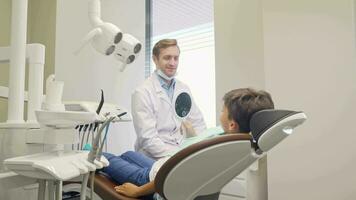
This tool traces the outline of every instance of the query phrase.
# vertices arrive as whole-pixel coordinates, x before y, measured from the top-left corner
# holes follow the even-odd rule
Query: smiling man
[[[135,145],[135,150],[141,152],[154,159],[157,159],[166,156],[168,152],[176,151],[186,135],[181,131],[182,121],[176,117],[174,106],[174,97],[181,92],[186,92],[191,95],[190,89],[183,83],[175,78],[177,72],[179,61],[180,50],[175,39],[163,39],[156,43],[152,52],[153,56],[152,58],[156,66],[155,72],[141,85],[133,92],[131,105],[132,107],[132,115],[137,138]],[[185,120],[190,125],[199,133],[207,128],[200,110],[195,104],[192,97],[192,106],[191,111]]]

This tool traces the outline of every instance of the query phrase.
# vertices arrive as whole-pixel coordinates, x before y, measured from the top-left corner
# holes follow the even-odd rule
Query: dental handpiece
[[[85,136],[87,130],[89,126],[87,123],[84,127],[82,137],[81,139],[80,150],[82,150]]]
[[[100,160],[101,154],[102,156],[103,147],[106,146],[107,143],[106,142],[107,135],[109,128],[110,123],[106,126],[105,133],[103,140],[102,139],[100,144],[102,145],[99,147],[99,149],[96,155],[96,160]]]
[[[79,137],[77,146],[77,150],[81,149],[80,148],[80,142],[81,136],[81,132],[84,126],[85,125],[79,125]],[[77,125],[76,129],[78,127]]]
[[[93,146],[91,150],[88,155],[88,161],[92,163],[93,163],[96,157],[97,152],[98,154],[99,142],[101,138],[101,135],[104,129],[115,117],[111,117],[103,123],[99,129],[97,134],[94,140]]]
[[[88,143],[90,134],[93,127],[93,123],[92,122],[89,126],[89,128],[86,140],[86,145]]]
[[[127,114],[127,112],[123,112],[123,113],[118,114],[117,117],[120,118],[123,116]]]

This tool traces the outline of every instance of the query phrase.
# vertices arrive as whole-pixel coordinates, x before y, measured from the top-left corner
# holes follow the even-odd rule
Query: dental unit
[[[9,82],[9,87],[0,86],[0,97],[8,99],[8,110],[7,121],[0,124],[1,140],[1,150],[0,160],[4,163],[0,168],[0,199],[8,199],[16,193],[11,188],[31,187],[38,182],[38,199],[47,199],[45,195],[49,194],[48,199],[62,199],[63,181],[83,178],[83,183],[88,181],[90,172],[108,165],[107,160],[101,156],[106,137],[101,140],[102,131],[113,121],[131,121],[130,116],[127,111],[113,104],[100,104],[88,102],[61,103],[63,87],[63,82],[56,80],[54,74],[48,77],[46,83],[46,95],[43,94],[43,89],[45,54],[45,47],[41,44],[26,44],[27,18],[28,0],[12,0],[11,30],[11,47],[0,47],[0,63],[10,63]],[[100,0],[89,0],[89,18],[94,28],[82,42],[86,43],[90,42],[96,51],[107,56],[113,55],[121,65],[121,72],[125,69],[126,65],[133,63],[141,49],[142,45],[136,38],[119,30],[115,25],[104,22],[100,19]],[[28,92],[25,91],[25,67],[27,63],[29,67]],[[65,144],[72,144],[73,150],[62,150]],[[86,184],[83,184],[81,199],[85,199]],[[24,119],[25,107],[25,101],[28,101],[27,108],[27,120]],[[78,128],[80,135],[81,141],[76,141]],[[92,146],[87,145],[91,134]],[[87,146],[90,152],[80,150]],[[103,114],[98,114],[101,109]],[[73,148],[78,145],[78,150]]]

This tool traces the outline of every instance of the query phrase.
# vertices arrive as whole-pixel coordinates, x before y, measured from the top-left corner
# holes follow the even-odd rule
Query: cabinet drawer
[[[221,192],[223,194],[230,194],[235,196],[246,197],[246,182],[247,181],[238,179],[234,179],[224,187]]]
[[[219,200],[246,200],[246,199],[241,197],[231,196],[222,194],[219,196]]]

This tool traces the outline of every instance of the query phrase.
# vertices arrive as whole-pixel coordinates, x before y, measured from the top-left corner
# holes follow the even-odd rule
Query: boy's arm
[[[154,181],[152,181],[148,183],[141,186],[136,186],[135,184],[129,183],[125,183],[121,185],[115,187],[115,190],[120,194],[122,194],[128,197],[138,197],[143,196],[154,193],[155,192]]]

